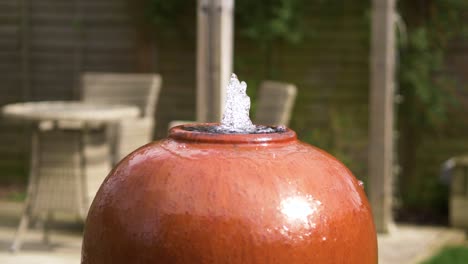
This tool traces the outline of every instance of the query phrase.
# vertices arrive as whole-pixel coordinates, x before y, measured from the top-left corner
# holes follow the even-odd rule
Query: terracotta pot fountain
[[[174,127],[167,139],[144,146],[125,158],[110,174],[101,187],[89,212],[85,230],[82,254],[82,264],[157,263],[224,263],[242,264],[255,263],[342,263],[377,264],[377,248],[376,235],[369,205],[362,186],[345,166],[324,151],[298,141],[295,132],[286,128],[276,128],[268,133],[244,134],[225,134],[213,133],[214,123]]]

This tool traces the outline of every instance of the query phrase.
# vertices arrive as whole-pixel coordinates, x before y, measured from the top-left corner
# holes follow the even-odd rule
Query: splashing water
[[[224,134],[258,134],[279,133],[286,132],[288,129],[284,126],[276,126],[254,125],[250,119],[249,115],[250,107],[250,99],[246,93],[247,84],[244,82],[240,82],[235,74],[232,74],[227,89],[226,102],[223,117],[220,125],[212,126],[184,126],[184,129],[188,131],[193,131],[209,133]]]
[[[249,117],[250,105],[250,98],[247,96],[246,91],[247,85],[244,81],[240,82],[234,72],[231,76],[227,89],[226,102],[223,117],[219,128],[219,132],[238,133],[248,133],[255,132],[256,127],[252,122]]]

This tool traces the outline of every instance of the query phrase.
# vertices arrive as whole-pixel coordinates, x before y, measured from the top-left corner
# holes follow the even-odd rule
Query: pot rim
[[[286,127],[283,132],[249,134],[228,134],[212,133],[204,131],[195,131],[192,129],[199,127],[210,127],[219,125],[219,123],[194,123],[192,124],[186,124],[177,126],[170,129],[169,134],[169,138],[181,141],[185,141],[199,143],[243,144],[258,144],[279,143],[283,143],[297,140],[296,133],[292,130]],[[278,126],[273,126],[274,128]]]

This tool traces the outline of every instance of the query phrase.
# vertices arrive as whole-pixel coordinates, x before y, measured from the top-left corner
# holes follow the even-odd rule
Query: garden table
[[[114,158],[110,149],[116,144],[115,139],[109,131],[124,119],[137,118],[140,112],[137,106],[117,105],[93,104],[75,101],[42,101],[10,104],[3,107],[2,112],[5,118],[32,122],[31,150],[29,180],[24,211],[11,249],[15,251],[20,248],[22,235],[26,230],[31,217],[46,214],[46,220],[44,228],[44,240],[48,243],[48,223],[52,215],[52,211],[58,210],[75,212],[84,220],[92,198],[110,169]],[[90,134],[101,135],[99,143],[93,145],[89,143],[94,137],[89,137]]]
[[[95,104],[77,101],[42,101],[38,102],[15,103],[3,106],[3,114],[5,117],[19,119],[34,121],[76,121],[85,123],[92,122],[104,123],[120,121],[120,120],[128,118],[136,118],[139,114],[139,110],[137,106]]]

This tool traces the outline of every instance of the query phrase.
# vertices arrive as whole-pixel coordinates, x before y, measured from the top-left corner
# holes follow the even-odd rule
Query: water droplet
[[[363,182],[359,180],[358,183],[358,185],[362,188],[364,188],[364,183]]]

